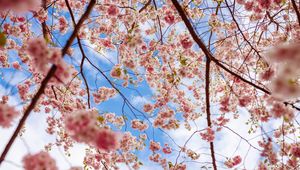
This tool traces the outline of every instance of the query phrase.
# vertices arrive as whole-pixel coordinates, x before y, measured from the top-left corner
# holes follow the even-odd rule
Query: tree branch
[[[48,73],[41,83],[41,85],[37,92],[32,99],[31,103],[29,105],[25,111],[24,114],[20,120],[17,127],[1,155],[0,160],[0,166],[4,160],[7,154],[15,140],[29,115],[34,108],[39,99],[44,92],[45,89],[52,76],[54,75],[57,68],[54,64]],[[68,40],[65,46],[62,50],[62,57],[66,54],[73,41],[77,35],[78,32],[83,23],[89,15],[92,10],[92,9],[96,2],[96,0],[91,0],[85,12],[80,19],[74,30],[72,34]]]
[[[272,93],[262,87],[261,87],[242,77],[236,73],[232,71],[228,68],[219,62],[219,60],[214,57],[203,42],[198,36],[195,31],[192,25],[186,15],[179,3],[175,0],[172,0],[173,4],[177,10],[179,14],[184,22],[187,28],[193,39],[201,49],[206,56],[210,58],[212,62],[213,62],[227,72],[234,76],[238,78],[242,81],[264,92],[267,94],[271,94]]]
[[[292,5],[296,13],[299,25],[300,25],[300,13],[296,4],[295,0],[291,0]]]

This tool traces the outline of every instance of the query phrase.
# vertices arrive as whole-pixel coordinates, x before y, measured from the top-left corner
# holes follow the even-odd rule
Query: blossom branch
[[[41,85],[37,92],[32,99],[31,103],[29,105],[25,111],[24,114],[20,120],[17,127],[9,141],[5,147],[5,148],[1,155],[0,160],[0,166],[4,160],[7,154],[18,135],[29,115],[34,108],[42,94],[44,93],[45,88],[57,69],[58,68],[54,65],[53,65],[48,73],[41,83]],[[96,2],[96,0],[91,0],[85,12],[80,19],[77,24],[72,34],[68,40],[65,46],[62,50],[62,56],[64,56],[67,52],[73,41],[77,35],[78,32],[83,23],[87,18],[91,12]]]
[[[81,74],[85,84],[86,88],[87,95],[88,99],[87,98],[88,102],[88,108],[91,108],[90,99],[90,92],[88,83],[86,78],[84,74],[83,68],[84,62],[86,58],[86,56],[83,49],[81,41],[78,35],[77,34],[76,38],[78,42],[79,48],[81,52],[82,56],[82,59],[80,65],[80,74]],[[71,8],[68,0],[65,0],[65,2],[71,16],[72,21],[75,27],[76,24],[74,15]]]
[[[264,92],[267,94],[271,94],[271,92],[264,88],[257,85],[246,79],[242,77],[236,73],[232,71],[228,68],[219,62],[219,60],[214,57],[203,42],[198,36],[193,27],[179,3],[175,0],[172,0],[172,1],[178,12],[185,24],[189,32],[194,40],[204,53],[207,56],[217,65],[227,72],[238,78],[242,81]]]
[[[296,13],[299,25],[300,25],[300,13],[296,4],[295,0],[291,0],[292,5]]]

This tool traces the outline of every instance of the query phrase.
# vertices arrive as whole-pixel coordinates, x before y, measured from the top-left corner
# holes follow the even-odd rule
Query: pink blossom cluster
[[[172,148],[167,144],[165,144],[162,150],[163,152],[163,153],[167,154],[171,154],[172,152]]]
[[[229,168],[234,168],[232,167],[236,166],[242,162],[242,158],[238,155],[232,158],[233,159],[228,159],[228,160],[224,162],[225,166]]]
[[[124,73],[123,72],[122,67],[121,69],[120,65],[115,65],[112,69],[110,73],[111,77],[119,79],[122,79]]]
[[[115,16],[119,14],[119,8],[115,5],[109,5],[107,9],[107,14],[110,16]]]
[[[147,138],[145,134],[141,134],[140,137],[141,139],[139,140],[129,132],[125,132],[122,136],[122,138],[120,142],[120,149],[126,152],[128,152],[132,150],[138,149],[139,150],[143,150],[145,146],[144,147],[144,142],[146,139]]]
[[[131,127],[134,129],[136,129],[140,131],[144,131],[149,128],[148,124],[143,121],[136,119],[135,119],[131,121]]]
[[[93,93],[94,100],[96,104],[98,104],[107,100],[110,98],[112,98],[115,94],[116,96],[117,91],[113,88],[101,87],[101,89],[100,87],[96,93]]]
[[[277,68],[275,73],[270,69],[260,77],[264,78],[274,76],[269,80],[271,80],[270,87],[274,96],[281,99],[286,100],[293,99],[299,97],[300,95],[299,73],[300,69],[300,54],[299,43],[295,42],[296,43],[291,43],[283,45],[278,46],[269,52],[266,60],[275,68]]]
[[[185,49],[190,49],[192,46],[193,44],[193,40],[189,37],[191,36],[185,35],[181,35],[180,38],[180,42],[181,46]]]
[[[271,110],[270,110],[273,115],[273,117],[278,118],[283,117],[285,121],[289,122],[293,120],[294,116],[294,110],[290,107],[292,106],[288,106],[280,102],[275,102],[277,101],[273,102]]]
[[[153,105],[151,104],[145,104],[143,107],[144,112],[151,113],[154,109]]]
[[[162,10],[163,10],[165,15],[164,18],[165,22],[170,25],[174,24],[176,21],[176,19],[174,13],[171,9],[166,8],[166,6],[163,6]]]
[[[30,10],[34,10],[38,8],[40,6],[41,2],[41,0],[9,0],[0,0],[0,9],[3,10],[12,10],[16,12],[26,12]]]
[[[230,119],[224,117],[226,116],[223,115],[219,117],[215,120],[217,121],[213,121],[215,125],[216,124],[218,126],[217,131],[220,131],[222,127],[226,125],[229,121]]]
[[[121,127],[125,124],[124,119],[124,117],[122,116],[117,116],[113,113],[105,113],[104,115],[104,119],[106,123],[111,123],[117,126],[117,127]]]
[[[149,149],[154,152],[160,150],[161,147],[160,144],[161,143],[155,142],[151,140],[150,142],[150,146]]]
[[[75,141],[79,142],[83,142],[91,145],[97,147],[97,148],[107,152],[112,151],[118,148],[119,146],[118,137],[117,133],[115,133],[108,129],[102,128],[99,127],[98,122],[98,115],[97,111],[93,110],[78,110],[69,115],[65,118],[65,126],[68,133]]]
[[[47,170],[58,170],[55,160],[46,152],[42,151],[41,152],[34,154],[29,154],[23,157],[23,166],[25,170]]]
[[[293,156],[299,158],[300,158],[300,145],[298,144],[293,144],[291,147],[291,151],[290,151]]]
[[[31,55],[32,59],[32,65],[33,69],[44,74],[46,74],[49,69],[49,63],[54,64],[57,66],[57,70],[55,73],[55,78],[59,80],[57,81],[60,82],[66,83],[70,81],[72,77],[72,75],[76,72],[74,68],[67,64],[63,59],[61,55],[61,50],[57,48],[49,48],[46,42],[43,38],[34,38],[36,39],[32,39],[28,42],[28,46],[27,50],[30,55]]]
[[[215,134],[214,130],[211,129],[213,128],[208,127],[207,129],[206,127],[206,132],[201,132],[200,135],[202,139],[208,141],[209,142],[213,142],[214,138],[215,138]]]
[[[186,170],[187,168],[186,164],[180,163],[181,164],[176,164],[176,165],[171,167],[170,170]]]
[[[283,1],[284,0],[237,0],[237,4],[238,3],[242,5],[243,5],[246,10],[251,11],[258,13],[260,13],[264,10],[266,10],[272,7],[276,7],[280,5]]]
[[[64,16],[60,17],[59,16],[58,23],[58,28],[60,32],[60,33],[65,34],[67,31],[69,27],[68,26],[68,22]]]
[[[276,164],[278,161],[278,159],[276,153],[273,149],[273,147],[271,139],[268,139],[268,141],[260,141],[258,142],[259,146],[263,148],[263,151],[261,152],[261,156],[266,157],[272,165]]]
[[[12,107],[5,103],[0,103],[0,126],[4,128],[7,128],[11,126],[12,125],[12,121],[19,115],[19,112],[16,111],[14,107]]]
[[[47,20],[48,16],[47,10],[45,10],[45,9],[41,7],[39,8],[35,11],[35,13],[34,17],[38,19],[41,23],[45,22]]]

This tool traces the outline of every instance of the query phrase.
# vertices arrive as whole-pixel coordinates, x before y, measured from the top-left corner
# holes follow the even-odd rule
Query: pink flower
[[[115,94],[116,96],[117,91],[113,88],[101,87],[101,89],[100,87],[96,93],[93,93],[94,100],[96,104],[98,104],[107,100],[110,98],[112,98]]]
[[[144,112],[145,112],[149,113],[153,111],[153,109],[154,109],[152,104],[145,104],[143,108]]]
[[[23,166],[25,170],[58,170],[55,160],[52,158],[51,157],[47,152],[42,151],[36,154],[31,155],[31,154],[26,155],[23,159],[23,162],[24,166]]]
[[[172,152],[172,148],[167,144],[165,144],[163,150],[162,148],[163,153],[167,154],[171,154]]]
[[[164,19],[167,23],[171,25],[171,24],[175,23],[175,16],[171,13],[173,12],[168,11],[167,13],[166,11],[166,17],[165,15]]]
[[[161,150],[160,149],[160,144],[157,142],[155,142],[151,140],[150,143],[150,145],[149,149],[154,152],[155,151]]]
[[[93,141],[97,132],[98,127],[97,122],[98,113],[96,111],[92,110],[78,110],[67,116],[66,117],[64,121],[65,123],[65,127],[68,133],[75,141],[79,142],[83,142],[91,145],[91,141]]]
[[[249,96],[243,96],[239,98],[239,104],[241,107],[245,107],[249,105],[250,102],[251,104],[251,97]]]
[[[248,1],[243,5],[245,5],[245,9],[248,11],[251,11],[253,9],[253,5],[254,3],[253,2],[255,1]]]
[[[133,129],[137,129],[141,131],[146,131],[144,130],[148,129],[148,124],[147,124],[144,122],[137,119],[134,119],[133,121],[132,119],[131,126]]]
[[[35,16],[38,20],[42,23],[46,21],[48,16],[47,13],[46,9],[45,11],[41,6],[39,9],[37,9],[35,13],[36,13]],[[25,22],[23,20],[23,19],[21,21]],[[24,19],[25,21],[25,18]]]
[[[188,36],[182,36],[180,42],[180,43],[184,49],[188,49],[192,47],[193,43]]]
[[[241,163],[242,161],[242,159],[239,155],[234,157],[233,158],[234,165],[237,165]]]
[[[99,149],[103,150],[107,152],[115,150],[119,148],[120,144],[119,145],[118,135],[110,130],[106,129],[100,129],[96,135],[96,147]]]
[[[206,132],[204,133],[200,133],[200,137],[201,136],[203,140],[205,140],[209,142],[213,142],[213,141],[215,137],[215,135],[213,134],[215,134],[213,130],[209,127],[207,129],[206,127]]]
[[[69,115],[65,118],[65,126],[68,133],[75,141],[79,142],[83,142],[92,146],[96,146],[97,148],[108,152],[116,149],[119,147],[118,136],[118,135],[110,130],[102,128],[99,128],[98,123],[98,115],[97,111],[93,110],[78,110]]]
[[[119,65],[115,65],[112,69],[110,73],[111,77],[119,79],[121,79],[123,74],[122,75],[122,70]]]
[[[245,2],[245,0],[237,0],[236,2],[239,4],[244,4]]]
[[[221,98],[220,103],[220,111],[225,112],[229,112],[230,111],[229,106],[229,100],[230,100],[228,96],[223,96],[225,97]]]
[[[111,16],[115,16],[118,15],[119,11],[118,7],[115,5],[110,5],[107,10],[107,14]]]
[[[272,0],[258,0],[258,2],[261,8],[267,9],[271,6]]]
[[[57,20],[59,21],[58,25],[59,23],[58,28],[59,26],[59,31],[63,34],[65,34],[67,32],[68,28],[68,23],[65,17],[63,16],[62,16]]]
[[[0,9],[3,10],[12,10],[16,12],[26,12],[30,10],[35,10],[40,6],[41,2],[40,0],[13,0],[15,1],[9,0],[1,0],[0,3]]]
[[[2,128],[7,128],[11,126],[12,124],[12,122],[19,114],[15,109],[7,104],[0,103],[0,126],[4,127]]]
[[[31,54],[33,64],[35,70],[40,71],[43,73],[45,73],[48,71],[49,67],[49,59],[50,55],[51,55],[46,42],[43,38],[37,38],[33,39],[28,42],[28,46],[27,50],[29,54],[30,56]]]
[[[271,79],[274,75],[274,70],[270,68],[260,74],[260,79],[265,80],[263,81],[267,81]]]
[[[232,158],[233,159],[228,159],[228,160],[224,162],[225,166],[229,168],[232,168],[237,165],[241,163],[242,159],[239,155]]]
[[[283,117],[286,121],[290,121],[294,118],[294,114],[293,109],[288,106],[285,106],[283,103],[279,102],[275,102],[272,107],[271,112],[272,112],[274,117],[277,118]]]
[[[17,69],[18,70],[22,69],[21,68],[21,67],[18,61],[16,61],[12,63],[13,68]]]
[[[74,68],[74,67],[68,64],[61,58],[59,63],[57,65],[56,63],[57,69],[55,73],[55,78],[59,80],[59,82],[61,82],[65,84],[68,84],[72,79],[77,72]]]
[[[292,145],[291,149],[291,153],[294,157],[298,157],[299,159],[300,155],[300,147],[297,143],[296,145]]]

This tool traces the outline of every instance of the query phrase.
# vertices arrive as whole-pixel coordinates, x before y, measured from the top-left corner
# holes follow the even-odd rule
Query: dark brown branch
[[[295,0],[291,0],[292,5],[296,13],[299,25],[300,25],[300,13],[296,4]]]
[[[88,108],[91,108],[90,99],[90,92],[88,83],[86,78],[84,74],[83,68],[84,62],[86,58],[86,56],[83,49],[81,41],[79,37],[80,36],[76,36],[82,56],[82,59],[80,65],[80,74],[81,74],[84,81],[84,83],[86,87],[87,94],[88,100]],[[72,19],[73,24],[75,27],[76,23],[75,18],[69,3],[68,0],[65,0],[66,4]]]
[[[210,103],[210,92],[209,94],[210,86],[210,65],[211,61],[210,58],[207,57],[206,60],[206,64],[205,81],[205,86],[206,102],[206,107],[207,119],[207,123],[208,127],[211,127],[211,120]],[[210,148],[212,160],[213,169],[216,170],[217,170],[216,161],[215,155],[214,146],[213,142],[210,142]]]
[[[261,58],[262,58],[259,52],[258,50],[257,52],[257,49],[253,47],[253,46],[246,37],[240,27],[236,19],[235,19],[233,11],[232,11],[227,2],[227,0],[225,0],[226,6],[227,6],[233,20],[237,27],[237,28],[241,34],[243,38],[251,48],[252,49],[256,52],[260,59]]]
[[[144,10],[151,4],[151,0],[148,0],[146,4],[139,10],[139,14],[140,13]]]
[[[185,24],[187,28],[193,39],[201,49],[205,55],[209,57],[211,60],[213,62],[227,72],[234,76],[238,78],[242,81],[266,93],[267,94],[272,94],[268,90],[263,88],[242,77],[236,73],[232,71],[228,68],[219,62],[219,60],[214,57],[203,42],[198,36],[195,31],[192,25],[186,15],[179,3],[175,0],[172,0],[172,1],[178,12]]]
[[[20,120],[17,127],[9,141],[5,147],[5,148],[1,155],[0,160],[0,166],[3,161],[4,161],[7,154],[18,135],[24,124],[29,115],[34,108],[42,94],[43,94],[46,87],[52,76],[54,75],[57,68],[54,64],[48,73],[41,83],[41,85],[37,92],[32,99],[31,103],[29,105],[25,111],[24,114]],[[65,46],[62,50],[62,57],[66,54],[73,41],[77,35],[78,32],[83,23],[89,15],[92,10],[92,9],[96,2],[96,0],[91,0],[85,12],[82,16],[78,22],[72,34],[68,40]]]
[[[163,43],[163,36],[161,24],[160,19],[160,18],[157,14],[156,18],[157,17],[159,27],[160,35],[160,41],[162,45]],[[153,1],[155,9],[156,11],[157,9],[156,1],[154,0]]]

